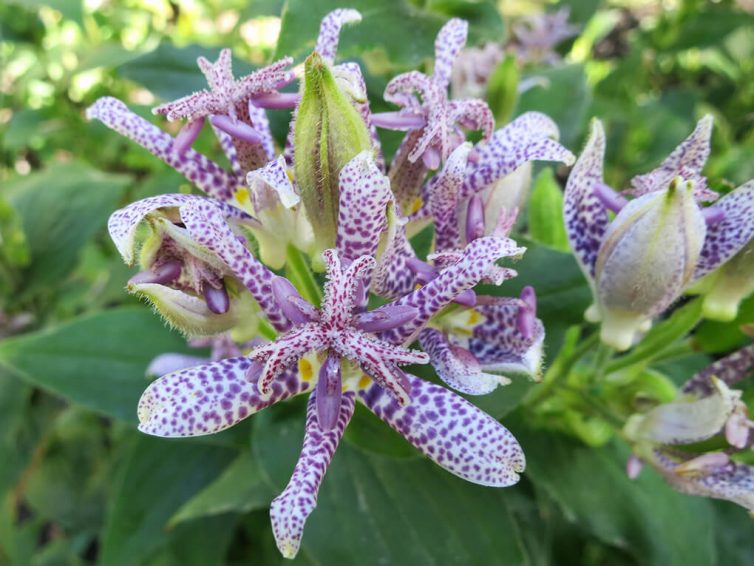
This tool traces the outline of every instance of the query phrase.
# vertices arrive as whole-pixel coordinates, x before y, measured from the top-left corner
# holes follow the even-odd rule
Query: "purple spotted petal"
[[[295,327],[274,342],[257,347],[248,355],[251,359],[264,364],[258,383],[259,393],[266,396],[273,389],[279,378],[290,368],[293,363],[309,352],[323,350],[327,345],[327,337],[316,323],[309,323]]]
[[[630,193],[639,196],[663,188],[672,178],[680,174],[685,177],[691,174],[699,175],[710,154],[710,141],[713,124],[713,119],[710,114],[700,120],[692,134],[678,145],[675,149],[662,163],[659,167],[646,174],[635,176],[631,181],[633,188]]]
[[[377,295],[388,298],[397,298],[413,290],[416,282],[416,277],[414,273],[409,267],[409,263],[416,258],[415,253],[405,233],[405,219],[398,219],[394,217],[389,230],[385,247],[379,258],[378,264],[373,276],[370,289]]]
[[[503,128],[494,132],[489,142],[478,145],[475,149],[475,163],[469,166],[469,172],[463,196],[467,196],[484,188],[517,169],[524,163],[535,160],[556,161],[571,164],[574,160],[573,154],[557,142],[558,128],[549,117],[537,112],[527,112]]]
[[[323,59],[331,64],[333,63],[336,55],[339,41],[340,32],[344,24],[357,23],[361,21],[361,15],[357,10],[351,9],[336,9],[325,16],[321,21],[319,34],[314,51],[318,53]]]
[[[250,415],[276,402],[307,391],[311,388],[312,383],[301,380],[296,372],[289,371],[273,385],[270,395],[264,398],[258,394],[256,382],[249,382],[245,376],[252,363],[247,357],[236,357],[168,374],[153,382],[143,393],[138,406],[139,430],[148,434],[165,437],[199,436],[218,432],[236,424]]]
[[[428,170],[422,159],[412,161],[409,157],[413,148],[419,141],[422,136],[422,129],[416,129],[408,132],[403,140],[390,164],[389,175],[391,186],[403,214],[408,215],[416,210],[420,195],[422,184]]]
[[[210,362],[209,358],[183,354],[173,353],[165,353],[158,356],[151,361],[145,373],[150,376],[162,376],[166,374],[190,368]]]
[[[250,188],[254,208],[256,212],[282,204],[286,208],[291,208],[299,203],[301,199],[297,193],[288,175],[286,162],[283,156],[279,156],[276,160],[272,160],[263,167],[248,173],[246,179]],[[272,226],[268,229],[275,230],[276,226]]]
[[[714,391],[710,378],[713,376],[731,386],[748,377],[754,373],[754,343],[741,349],[715,362],[703,369],[686,382],[682,389],[682,393],[695,394],[701,396],[709,395]]]
[[[480,99],[461,99],[449,101],[449,121],[454,124],[457,124],[467,130],[480,130],[485,141],[489,140],[493,133],[495,122],[494,115],[486,102]]]
[[[283,556],[290,559],[295,557],[299,549],[306,520],[316,506],[318,490],[332,458],[355,408],[355,395],[351,392],[344,392],[336,425],[333,429],[326,432],[320,429],[317,422],[316,394],[312,393],[308,402],[305,435],[301,452],[290,481],[285,489],[271,504],[270,511],[273,532],[278,547]]]
[[[458,210],[461,188],[464,183],[468,157],[471,147],[471,143],[464,143],[456,148],[450,156],[441,173],[432,178],[428,184],[427,190],[430,210],[435,222],[435,249],[441,251],[455,249],[461,246]]]
[[[522,449],[511,433],[497,421],[470,403],[444,388],[409,375],[412,403],[402,408],[377,386],[373,385],[358,393],[360,399],[366,406],[414,445],[425,455],[450,472],[470,482],[493,487],[505,487],[517,483],[525,467],[525,459]]]
[[[438,34],[435,43],[435,63],[432,78],[440,87],[447,89],[450,81],[453,65],[457,56],[466,43],[468,28],[468,23],[464,20],[453,18],[444,25]]]
[[[248,102],[249,119],[255,130],[259,133],[262,139],[260,143],[266,162],[275,158],[275,145],[266,111],[264,109],[253,104],[253,102]]]
[[[237,187],[243,184],[236,175],[230,173],[208,158],[192,149],[188,149],[181,154],[175,147],[176,139],[149,122],[129,110],[123,102],[111,97],[104,97],[97,100],[87,111],[87,118],[99,120],[112,129],[134,141],[175,169],[211,197],[224,201],[229,200]]]
[[[213,202],[206,200],[195,200],[180,209],[182,221],[193,239],[213,252],[226,264],[231,271],[248,289],[275,329],[282,331],[290,327],[290,322],[275,299],[271,286],[275,274],[255,258],[251,252],[239,241],[223,217],[221,209]]]
[[[471,395],[482,395],[490,393],[500,385],[505,385],[511,381],[505,377],[491,374],[483,371],[478,360],[470,351],[460,346],[453,345],[443,333],[434,329],[428,328],[419,332],[419,340],[423,349],[430,357],[430,362],[441,379],[453,389]]]
[[[595,119],[592,123],[590,136],[582,153],[579,157],[570,174],[566,185],[564,201],[564,220],[571,247],[582,269],[590,280],[594,281],[597,256],[609,223],[607,211],[595,192],[597,187],[602,184],[602,176],[605,147],[605,138],[602,123]]]
[[[700,257],[693,278],[697,279],[709,273],[730,259],[754,237],[754,181],[750,181],[722,198],[714,204],[715,208],[724,212],[724,218],[719,222],[708,226]]]
[[[525,374],[536,380],[539,379],[545,330],[541,320],[534,318],[531,335],[527,336],[521,332],[518,322],[520,311],[527,308],[520,299],[495,298],[491,302],[477,305],[474,309],[483,316],[483,320],[473,328],[468,347],[485,370],[514,374]]]
[[[204,74],[212,91],[201,91],[161,105],[153,109],[153,113],[165,115],[171,121],[184,118],[194,119],[211,115],[226,115],[232,118],[242,118],[237,113],[240,108],[245,105],[254,94],[274,92],[281,84],[289,83],[293,76],[292,72],[285,70],[293,61],[289,58],[284,58],[236,80],[232,74],[231,49],[222,49],[216,63],[211,63],[203,57],[198,58],[197,63]]]
[[[220,143],[220,145],[230,164],[233,174],[238,178],[243,178],[243,171],[241,167],[236,149],[232,137],[209,122],[216,137]]]
[[[653,467],[657,468],[669,484],[679,491],[687,494],[731,501],[747,509],[750,513],[754,513],[754,467],[727,459],[723,463],[716,465],[712,462],[707,466],[693,464],[701,458],[691,458],[682,452],[677,452],[654,450],[652,461]]]
[[[342,168],[339,178],[339,207],[336,246],[341,259],[353,260],[364,255],[375,256],[381,235],[387,228],[387,206],[392,198],[389,181],[378,169],[370,152],[361,152]]]
[[[180,208],[194,203],[209,202],[221,212],[221,216],[239,218],[250,218],[239,210],[219,202],[211,202],[200,196],[181,194],[166,194],[147,198],[135,202],[113,213],[108,220],[108,229],[113,242],[126,263],[132,264],[134,251],[136,230],[141,221],[150,213],[162,208]]]
[[[517,247],[513,241],[506,238],[484,237],[473,241],[464,249],[459,260],[445,269],[434,279],[422,287],[397,300],[394,304],[415,307],[419,312],[415,318],[403,326],[385,333],[384,338],[394,343],[403,343],[412,340],[432,317],[449,304],[459,295],[474,286],[489,275],[491,268],[495,267],[495,261],[503,257],[519,255],[523,250]]]

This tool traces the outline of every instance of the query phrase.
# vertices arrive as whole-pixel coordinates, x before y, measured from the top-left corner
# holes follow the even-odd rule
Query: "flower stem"
[[[289,244],[286,252],[286,275],[291,282],[297,289],[301,293],[302,297],[317,307],[320,306],[322,298],[320,288],[302,252],[292,245]]]

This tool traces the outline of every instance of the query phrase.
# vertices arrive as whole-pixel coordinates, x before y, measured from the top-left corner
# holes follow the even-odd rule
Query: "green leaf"
[[[145,370],[149,362],[159,354],[172,351],[185,352],[187,347],[181,336],[168,330],[159,319],[146,308],[132,307],[105,311],[75,319],[65,324],[39,332],[0,341],[0,364],[30,383],[79,404],[109,416],[135,423],[137,402],[146,385]]]
[[[529,111],[538,111],[546,114],[553,119],[560,129],[560,138],[563,144],[568,147],[573,145],[583,130],[587,117],[587,112],[591,99],[591,94],[587,84],[584,69],[581,65],[569,65],[545,69],[535,69],[521,79],[536,79],[543,84],[535,86],[520,95],[516,115]]]
[[[563,215],[563,205],[564,199],[563,192],[556,180],[552,169],[548,167],[542,170],[535,180],[528,208],[528,225],[530,237],[537,242],[551,247],[560,251],[566,252],[570,249],[564,224]]]
[[[115,566],[143,564],[143,559],[170,542],[170,535],[165,529],[169,519],[184,503],[215,479],[237,453],[231,449],[201,444],[195,441],[155,438],[141,435],[134,439],[123,459],[118,475],[114,479],[110,506],[102,538],[101,563]]]
[[[507,503],[506,490],[481,487],[463,481],[424,459],[411,460],[388,458],[362,452],[346,443],[341,443],[320,489],[317,508],[308,520],[301,548],[312,561],[323,564],[398,565],[431,564],[520,564],[528,561],[518,533],[518,526]],[[256,416],[253,443],[254,453],[272,485],[279,491],[286,484],[301,446],[304,424],[301,405],[290,407],[286,405],[273,407]]]
[[[527,453],[527,475],[535,485],[557,502],[567,518],[593,534],[606,543],[622,549],[631,554],[642,564],[701,566],[715,563],[714,532],[713,519],[708,501],[676,493],[651,469],[644,470],[637,480],[630,480],[625,473],[625,462],[628,456],[627,450],[612,445],[597,449],[588,448],[563,436],[537,431],[518,436]]]
[[[230,464],[216,480],[184,504],[169,521],[172,525],[200,517],[213,516],[229,512],[243,513],[263,508],[268,506],[274,495],[268,484],[264,480],[259,465],[249,452],[244,451],[237,459]]]
[[[21,296],[28,296],[38,292],[49,292],[49,288],[60,282],[76,264],[81,249],[105,224],[108,217],[115,209],[129,180],[127,176],[104,174],[79,163],[70,163],[50,167],[44,171],[13,180],[5,186],[7,200],[18,212],[31,256],[31,263],[22,271],[23,285],[20,290]]]

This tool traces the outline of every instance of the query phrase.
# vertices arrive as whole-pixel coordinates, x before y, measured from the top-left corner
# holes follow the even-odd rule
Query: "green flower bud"
[[[315,52],[306,60],[302,99],[298,108],[294,134],[294,172],[307,215],[314,231],[315,247],[314,257],[318,257],[318,252],[335,246],[339,197],[339,174],[344,165],[361,152],[371,148],[371,140],[366,124],[347,96],[338,85],[328,64]]]

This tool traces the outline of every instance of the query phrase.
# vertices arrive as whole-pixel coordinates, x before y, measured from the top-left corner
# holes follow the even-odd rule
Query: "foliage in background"
[[[288,480],[300,442],[303,405],[294,402],[269,409],[230,431],[202,439],[166,442],[135,432],[135,403],[146,384],[145,367],[158,353],[187,350],[183,340],[122,290],[129,274],[103,231],[109,214],[127,201],[191,187],[141,149],[82,117],[84,109],[100,95],[118,96],[147,117],[152,105],[204,86],[194,60],[232,46],[238,73],[290,53],[299,64],[312,48],[321,16],[344,3],[333,0],[194,2],[26,1],[0,3],[0,338],[0,469],[0,561],[16,564],[195,564],[280,562],[267,519],[269,502]],[[528,467],[521,485],[501,492],[469,485],[426,463],[407,443],[363,412],[357,413],[329,472],[297,563],[471,564],[564,563],[748,564],[754,560],[753,527],[742,508],[677,494],[649,469],[633,482],[623,472],[627,454],[604,414],[594,413],[593,398],[610,400],[617,412],[634,399],[619,381],[583,393],[594,359],[570,371],[558,397],[543,398],[529,383],[516,383],[474,402],[509,425],[527,451]],[[754,176],[754,15],[729,2],[682,1],[663,11],[653,2],[566,1],[546,6],[516,2],[504,20],[494,2],[479,0],[358,0],[347,3],[364,14],[364,23],[344,32],[340,53],[363,63],[371,100],[380,102],[387,79],[402,71],[430,63],[435,33],[449,16],[463,17],[471,23],[470,43],[502,42],[516,14],[569,6],[583,33],[559,47],[564,63],[545,68],[530,64],[500,71],[487,92],[504,121],[529,109],[545,112],[560,125],[563,144],[578,153],[591,115],[601,117],[608,133],[607,181],[618,188],[659,162],[706,112],[716,117],[712,157],[705,171],[713,187],[723,192]],[[541,169],[519,231],[529,249],[504,293],[514,295],[526,284],[537,288],[551,371],[561,371],[575,349],[591,292],[567,248],[561,220],[563,170]],[[754,324],[754,298],[748,298],[733,323],[703,321],[689,339],[686,335],[699,319],[685,306],[660,323],[638,351],[613,361],[612,371],[640,374],[664,396],[662,377],[680,383],[715,357],[748,341],[740,327]],[[203,134],[196,146],[210,155],[220,155],[209,136]],[[514,85],[535,77],[534,86],[517,96]],[[394,150],[401,136],[384,135],[385,151]],[[273,124],[278,139],[285,137],[284,115]]]

